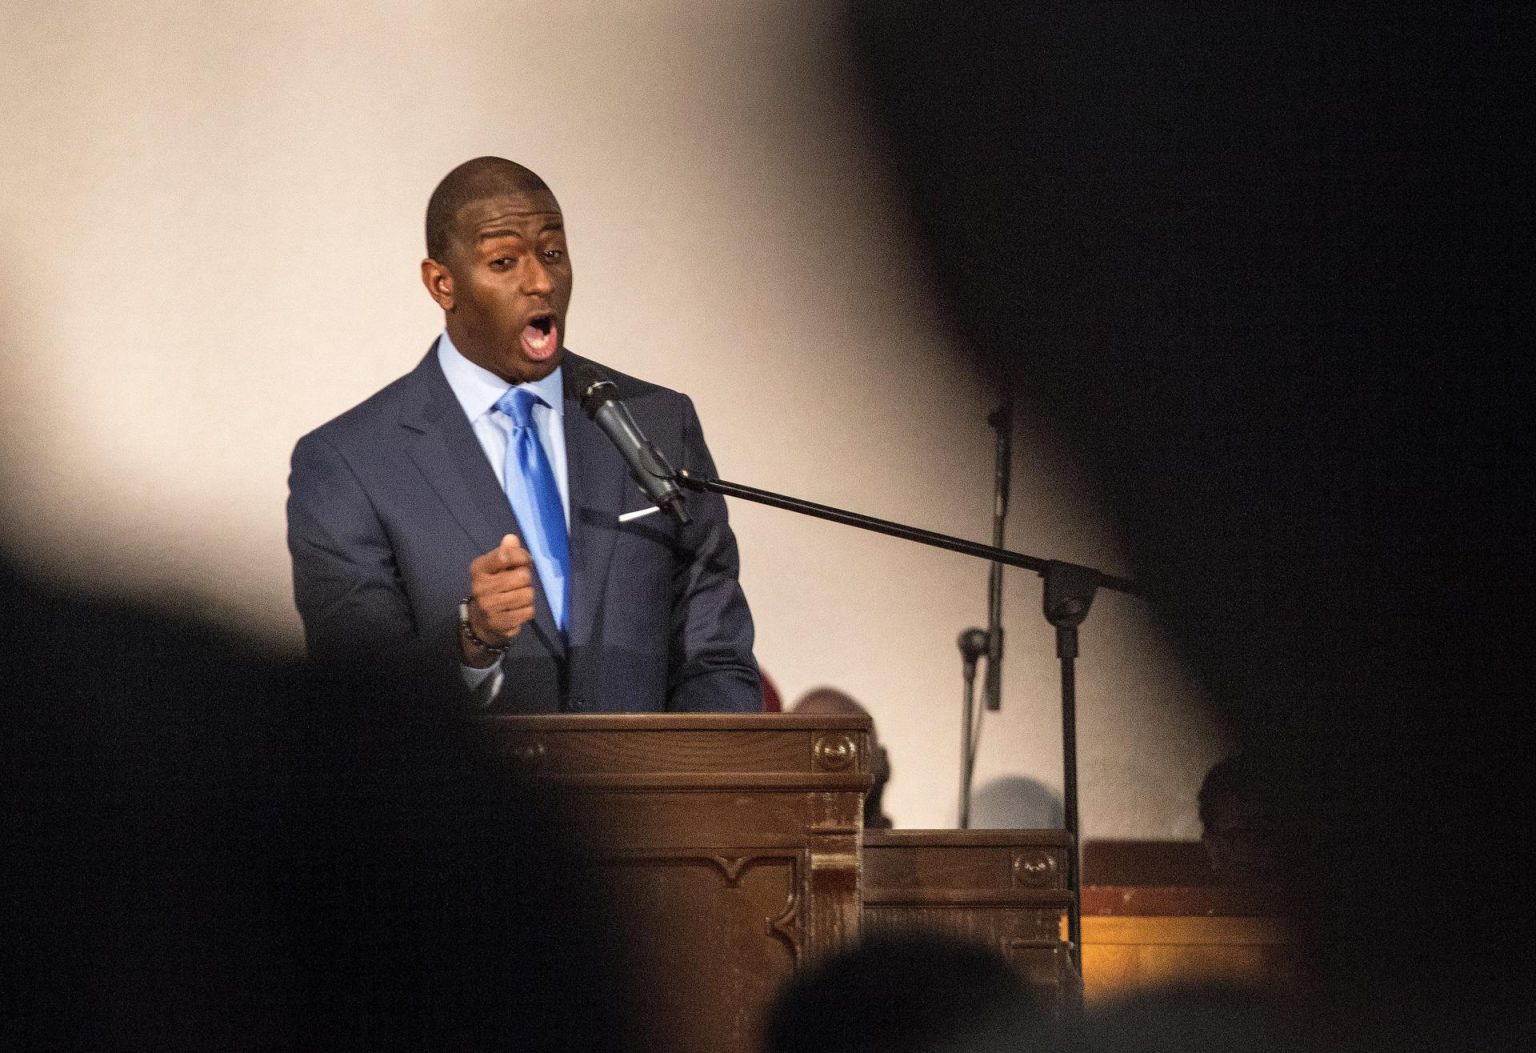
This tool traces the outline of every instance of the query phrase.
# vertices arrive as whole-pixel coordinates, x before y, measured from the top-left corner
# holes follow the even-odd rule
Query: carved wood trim
[[[1000,847],[1015,849],[1026,847],[1067,847],[1071,841],[1065,830],[1051,829],[941,830],[871,830],[865,832],[865,845],[872,847],[914,847],[923,848],[939,845],[945,846]]]
[[[812,766],[819,771],[840,772],[854,767],[859,757],[858,744],[850,733],[829,732],[815,736],[812,746]]]
[[[1061,940],[1015,938],[1011,937],[1001,937],[1000,945],[1005,954],[1014,950],[1027,950],[1042,949],[1060,953],[1066,946]]]
[[[776,917],[768,920],[768,933],[780,940],[788,949],[796,968],[801,965],[804,954],[805,927],[803,918],[805,861],[804,853],[797,853],[791,857],[791,873],[790,892],[783,911]]]
[[[788,888],[784,907],[776,916],[763,918],[767,933],[785,945],[797,967],[803,959],[805,930],[804,917],[805,852],[801,851],[754,851],[730,855],[704,850],[695,852],[681,851],[639,852],[605,853],[590,860],[598,865],[632,867],[706,865],[720,873],[727,888],[738,888],[742,877],[755,865],[770,861],[789,863]]]
[[[872,784],[871,776],[855,771],[842,773],[784,772],[719,774],[686,772],[666,773],[589,774],[546,772],[536,766],[525,771],[553,785],[612,793],[675,792],[726,792],[749,791],[800,792],[866,792]]]
[[[927,907],[966,906],[1031,907],[1055,907],[1064,908],[1071,902],[1070,894],[1062,889],[943,889],[921,888],[877,888],[865,887],[862,898],[865,905]]]
[[[611,731],[642,733],[650,731],[745,731],[751,734],[766,730],[788,732],[829,730],[868,731],[872,726],[871,718],[865,715],[738,714],[700,713],[632,714],[544,714],[488,715],[476,719],[508,731],[549,733]]]
[[[1017,886],[1032,888],[1053,888],[1060,887],[1058,860],[1054,854],[1044,850],[1022,850],[1014,853],[1011,870],[1013,883]]]

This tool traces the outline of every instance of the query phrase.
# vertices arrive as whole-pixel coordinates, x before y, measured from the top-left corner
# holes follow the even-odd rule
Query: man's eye
[[[556,262],[565,258],[565,251],[561,249],[547,249],[543,251],[545,259],[551,262]]]
[[[490,261],[490,266],[495,269],[504,269],[512,265],[513,261],[512,257],[499,257]]]

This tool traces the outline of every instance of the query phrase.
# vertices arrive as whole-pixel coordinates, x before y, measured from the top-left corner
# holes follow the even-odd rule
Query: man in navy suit
[[[477,158],[449,172],[428,203],[423,283],[445,314],[445,330],[416,369],[299,441],[292,459],[288,519],[296,598],[312,656],[364,664],[395,663],[403,653],[459,670],[479,702],[501,711],[756,711],[762,707],[750,614],[738,583],[738,556],[722,497],[690,494],[691,525],[679,526],[665,515],[625,516],[648,508],[617,451],[564,389],[563,374],[582,361],[563,346],[573,278],[560,208],[549,188],[532,171],[500,158]],[[677,467],[712,476],[713,466],[691,403],[684,395],[607,370],[640,429]],[[516,478],[529,446],[517,453],[508,402],[521,386],[539,442],[540,480],[552,480],[560,492]]]

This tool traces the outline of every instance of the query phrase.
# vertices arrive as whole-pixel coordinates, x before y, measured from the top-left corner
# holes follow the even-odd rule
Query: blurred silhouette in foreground
[[[766,1033],[767,1053],[988,1053],[1018,1050],[1035,1032],[1042,1019],[1035,1002],[1012,967],[993,949],[932,932],[871,937],[845,953],[817,962],[797,975],[784,989],[770,1010]]]
[[[1536,822],[1522,785],[1532,733],[1532,652],[1519,628],[1533,623],[1529,465],[1536,462],[1531,409],[1528,162],[1536,129],[1536,14],[1528,4],[1311,7],[1296,5],[949,4],[864,0],[853,6],[851,47],[912,213],[902,227],[923,250],[957,340],[970,346],[983,379],[1009,388],[1056,453],[1077,466],[1119,534],[1127,575],[1166,583],[1172,598],[1153,609],[1238,743],[1275,761],[1302,834],[1294,885],[1318,1018],[1352,1021],[1346,1040],[1386,1049],[1401,1040],[1450,1044],[1533,1023],[1528,981],[1536,960],[1524,840]]]
[[[6,803],[0,1028],[10,1049],[177,1050],[239,1049],[426,1050],[619,1048],[617,986],[597,945],[587,886],[573,877],[554,802],[511,779],[456,703],[456,688],[393,669],[365,682],[272,663],[232,637],[189,620],[51,594],[0,568],[0,626],[5,642],[0,789]]]
[[[923,246],[955,330],[987,378],[1009,387],[1057,451],[1080,467],[1119,535],[1126,574],[1167,583],[1171,599],[1154,610],[1241,746],[1274,759],[1304,834],[1294,888],[1320,1017],[1353,1021],[1350,1040],[1380,1047],[1530,1026],[1534,933],[1524,835],[1536,825],[1523,784],[1531,735],[1532,656],[1517,627],[1533,622],[1530,491],[1533,443],[1527,165],[1536,129],[1536,13],[1527,5],[1303,6],[924,3],[880,0],[854,4],[852,48],[909,201],[913,242]]]
[[[865,800],[864,813],[864,828],[869,829],[890,829],[893,825],[892,820],[883,813],[883,795],[890,778],[891,771],[888,753],[878,738],[878,730],[871,724],[870,750],[873,784]],[[819,687],[804,694],[792,707],[791,712],[803,715],[869,715],[868,710],[847,694],[831,687]]]

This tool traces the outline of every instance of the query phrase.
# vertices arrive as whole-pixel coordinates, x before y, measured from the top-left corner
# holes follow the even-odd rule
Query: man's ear
[[[444,312],[451,312],[454,307],[454,292],[453,277],[450,271],[437,261],[429,257],[421,262],[421,278],[429,294]]]

